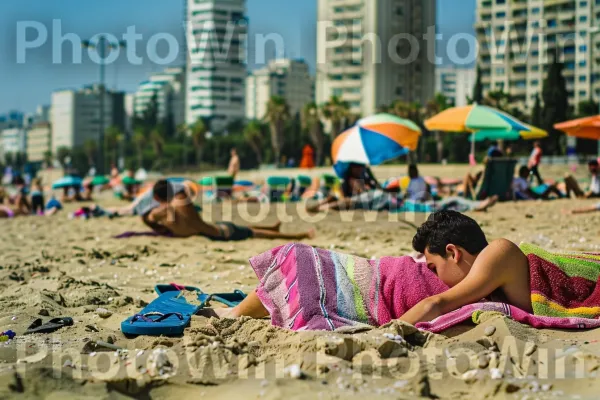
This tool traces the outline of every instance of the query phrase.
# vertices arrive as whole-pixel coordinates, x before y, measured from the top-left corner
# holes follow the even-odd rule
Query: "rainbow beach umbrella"
[[[490,107],[475,104],[467,106],[450,108],[425,121],[425,126],[431,131],[460,132],[474,133],[473,140],[475,141],[492,140],[513,140],[524,139],[528,140],[544,138],[548,136],[547,132],[543,130],[529,125],[521,121],[502,111]]]
[[[565,132],[567,135],[579,138],[587,139],[600,140],[600,115],[577,119],[553,125],[555,129]]]
[[[340,177],[344,176],[350,163],[356,163],[366,165],[378,165],[384,162],[406,154],[410,151],[416,150],[421,133],[421,129],[411,121],[388,114],[378,114],[359,120],[353,127],[342,133],[335,139],[332,145],[332,156],[335,171]]]

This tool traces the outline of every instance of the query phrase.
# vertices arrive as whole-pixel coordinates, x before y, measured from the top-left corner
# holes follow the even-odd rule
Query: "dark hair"
[[[156,182],[153,188],[153,193],[154,197],[161,201],[168,201],[173,196],[174,190],[172,186],[168,181],[163,179]]]
[[[530,173],[530,171],[528,167],[523,165],[519,168],[519,172],[518,173],[519,177],[523,178],[527,177]]]
[[[592,160],[588,162],[588,166],[592,166],[597,167],[599,166],[599,164],[597,160]]]
[[[455,211],[439,211],[431,214],[427,221],[418,229],[412,243],[414,249],[420,253],[424,253],[426,249],[431,253],[446,257],[446,247],[449,243],[463,248],[469,253],[474,255],[480,253],[488,244],[485,235],[480,227],[474,219]]]

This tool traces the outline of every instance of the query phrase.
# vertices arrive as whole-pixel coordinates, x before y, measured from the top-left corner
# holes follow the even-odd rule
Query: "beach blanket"
[[[423,299],[447,290],[447,286],[423,263],[417,262],[411,257],[387,257],[371,260],[301,244],[288,244],[268,251],[251,259],[250,262],[260,281],[257,291],[258,296],[270,314],[273,325],[294,330],[334,330],[343,326],[364,324],[379,326],[399,317]]]

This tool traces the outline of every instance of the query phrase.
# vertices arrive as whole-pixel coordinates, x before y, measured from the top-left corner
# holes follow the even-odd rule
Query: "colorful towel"
[[[533,245],[521,243],[520,248],[528,257],[530,269],[531,297],[534,314],[552,317],[575,317],[596,319],[600,317],[600,254],[586,253],[572,253],[566,252],[552,253]]]
[[[468,305],[449,313],[435,319],[430,322],[418,323],[415,327],[435,333],[439,333],[458,324],[471,320],[476,323],[479,315],[483,312],[499,312],[514,320],[523,324],[526,324],[538,329],[591,329],[600,328],[600,319],[596,319],[573,317],[552,317],[536,315],[531,314],[518,308],[504,303],[485,302]]]
[[[412,257],[388,257],[370,260],[300,244],[290,244],[275,248],[251,259],[250,262],[260,281],[257,294],[270,314],[273,325],[294,330],[334,330],[342,326],[364,324],[379,326],[399,317],[423,299],[447,290],[447,286],[440,281],[435,274],[428,269],[425,263],[416,262]]]
[[[551,252],[530,244],[521,244],[520,248],[528,258],[530,271],[531,299],[534,313],[532,314],[510,305],[501,303],[479,303],[468,305],[438,318],[430,322],[417,324],[418,328],[434,332],[441,332],[452,326],[471,319],[475,320],[478,314],[485,311],[499,312],[519,322],[538,328],[567,329],[590,329],[600,327],[600,285],[598,285],[600,276],[600,255],[591,253]]]

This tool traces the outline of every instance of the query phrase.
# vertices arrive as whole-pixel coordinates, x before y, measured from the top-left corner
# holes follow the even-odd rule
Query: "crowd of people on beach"
[[[295,177],[290,177],[282,188],[277,189],[277,195],[272,194],[273,189],[266,183],[259,188],[237,191],[216,189],[220,199],[227,198],[235,202],[285,201],[305,201],[307,212],[312,213],[349,210],[433,212],[443,210],[482,212],[492,207],[500,200],[526,201],[559,198],[600,198],[599,165],[597,159],[588,163],[590,179],[585,191],[573,176],[567,174],[562,182],[542,180],[539,170],[542,154],[540,143],[535,142],[528,164],[517,167],[516,173],[499,193],[482,189],[482,184],[486,179],[491,182],[506,181],[506,174],[485,173],[495,165],[512,160],[510,147],[503,150],[498,145],[492,145],[483,164],[483,170],[468,174],[462,179],[445,179],[421,176],[417,165],[409,164],[406,175],[379,183],[368,165],[350,163],[343,168],[342,177],[324,176],[320,178],[307,178],[310,184],[302,183]],[[196,203],[202,196],[205,188],[190,179],[162,179],[156,182],[144,182],[136,180],[132,171],[125,171],[122,175],[113,165],[108,182],[98,185],[93,177],[61,186],[59,196],[52,192],[49,201],[44,200],[48,192],[40,178],[33,179],[28,186],[21,175],[16,174],[8,188],[0,187],[0,219],[33,214],[51,216],[62,210],[63,204],[75,202],[83,204],[72,216],[88,218],[107,216],[111,218],[136,215],[156,233],[179,237],[202,235],[215,240],[242,240],[253,237],[275,237],[298,239],[315,235],[312,231],[289,236],[279,233],[279,226],[238,227],[228,222],[211,225],[204,222],[198,214],[200,208]],[[111,188],[117,197],[130,203],[122,207],[105,208],[93,203],[94,192]],[[234,185],[241,166],[237,151],[233,147],[227,173]],[[567,211],[574,214],[600,211],[599,205]],[[173,213],[179,218],[171,218],[165,211]],[[505,164],[514,170],[515,162]]]

